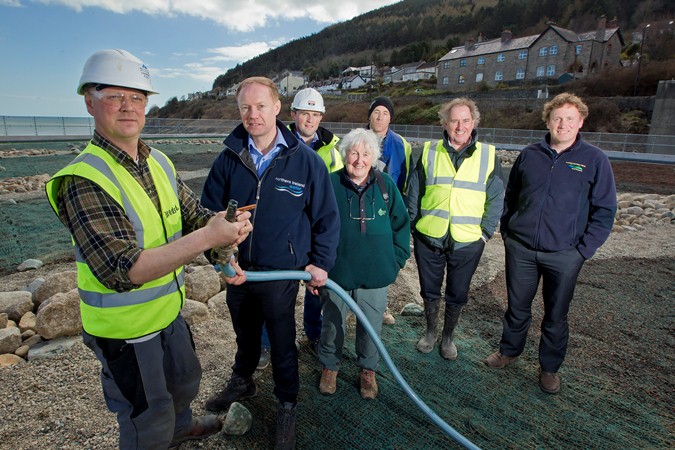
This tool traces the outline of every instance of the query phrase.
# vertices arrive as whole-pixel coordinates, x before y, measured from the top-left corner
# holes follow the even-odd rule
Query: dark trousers
[[[414,235],[414,253],[417,264],[421,290],[420,294],[425,301],[434,301],[441,298],[441,288],[444,275],[446,279],[445,300],[447,306],[458,307],[466,305],[472,277],[476,270],[484,249],[484,242],[480,240],[458,249],[452,250],[443,250],[432,247]]]
[[[262,327],[265,322],[271,346],[271,359],[275,386],[274,393],[281,402],[296,403],[299,386],[297,351],[295,340],[295,303],[299,286],[298,281],[285,281],[247,282],[239,286],[229,285],[226,294],[227,302],[236,336],[237,348],[233,369],[233,373],[240,377],[251,377],[256,369],[260,356]]]
[[[544,316],[541,325],[541,337],[539,347],[539,360],[542,371],[557,372],[564,360],[569,337],[568,312],[573,297],[577,279],[584,262],[583,258],[576,248],[555,252],[542,252],[529,249],[514,239],[506,238],[505,243],[506,276],[508,300],[508,307],[503,320],[503,332],[499,351],[506,356],[517,356],[522,353],[532,318],[531,309],[533,299],[536,294],[540,279],[543,280],[542,292],[544,307]]]
[[[321,311],[322,313],[322,305],[320,297],[311,293],[308,289],[305,293],[303,316],[303,326],[305,334],[309,340],[314,341],[318,340],[321,336],[322,320]]]
[[[120,433],[119,447],[123,450],[166,449],[174,438],[183,436],[190,431],[192,419],[191,403],[198,393],[202,372],[194,347],[191,333],[182,316],[178,315],[172,323],[151,339],[137,343],[128,343],[123,340],[94,337],[83,331],[83,341],[96,355],[102,366],[101,381],[104,397],[109,410],[117,415]]]

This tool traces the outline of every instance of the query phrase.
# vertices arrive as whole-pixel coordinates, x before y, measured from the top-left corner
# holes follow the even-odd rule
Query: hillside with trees
[[[365,66],[372,62],[378,65],[398,65],[419,60],[432,61],[441,57],[454,46],[459,45],[468,38],[483,35],[486,39],[497,38],[504,29],[510,29],[515,37],[540,33],[550,21],[576,32],[594,30],[598,16],[617,17],[621,30],[634,30],[647,20],[665,18],[673,14],[672,5],[668,0],[578,0],[567,2],[556,0],[407,0],[402,2],[375,10],[348,21],[330,26],[318,33],[299,39],[255,57],[217,77],[213,85],[214,89],[225,89],[249,76],[258,75],[273,76],[285,70],[302,70],[311,81],[336,76],[347,66]]]
[[[649,22],[674,18],[670,0],[575,0],[568,2],[552,0],[406,0],[328,27],[320,32],[295,40],[238,65],[215,79],[211,95],[189,100],[170,99],[164,107],[151,109],[147,115],[157,117],[235,119],[239,117],[234,99],[216,95],[247,77],[261,74],[273,78],[285,70],[302,71],[310,81],[338,77],[343,69],[350,66],[364,66],[374,63],[377,67],[396,66],[415,61],[436,61],[454,47],[463,44],[467,39],[481,36],[485,39],[497,38],[507,28],[515,37],[541,33],[550,21],[576,32],[594,30],[601,15],[616,17],[626,45],[622,50],[624,59],[633,61],[640,45],[632,42],[632,31],[640,31]],[[654,32],[644,45],[642,70],[639,85],[634,83],[634,69],[628,68],[565,84],[564,89],[576,92],[598,105],[601,122],[596,129],[611,132],[647,132],[649,120],[644,111],[635,110],[633,106],[592,97],[641,96],[654,95],[659,80],[675,77],[675,39],[672,34],[658,35]],[[429,81],[390,84],[374,83],[361,92],[366,94],[365,99],[358,101],[327,97],[327,112],[323,120],[330,122],[357,122],[365,119],[369,97],[380,94],[392,96],[397,107],[396,123],[437,124],[437,106],[452,92],[436,90],[435,79]],[[538,114],[532,111],[495,111],[491,114],[484,114],[483,127],[536,128],[542,126]],[[281,119],[288,120],[289,99],[283,99]],[[561,87],[552,85],[552,92]]]

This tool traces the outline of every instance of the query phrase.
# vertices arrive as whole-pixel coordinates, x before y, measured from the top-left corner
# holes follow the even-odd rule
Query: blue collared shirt
[[[288,146],[281,132],[277,128],[277,132],[273,149],[269,151],[265,156],[258,150],[251,136],[248,137],[248,146],[251,157],[256,167],[257,173],[259,177],[261,176],[272,161],[282,149],[287,149]]]
[[[319,140],[318,134],[315,132],[311,142],[307,144],[310,148],[314,148],[314,144]],[[296,136],[301,142],[306,143],[305,138],[300,135],[296,130],[295,134]]]

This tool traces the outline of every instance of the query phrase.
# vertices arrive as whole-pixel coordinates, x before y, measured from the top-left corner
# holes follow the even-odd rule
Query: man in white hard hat
[[[84,342],[96,355],[102,365],[101,382],[108,409],[117,414],[120,432],[119,445],[121,449],[157,449],[176,448],[185,440],[202,439],[222,429],[222,420],[214,415],[193,418],[190,405],[198,392],[202,373],[189,328],[179,313],[185,302],[184,265],[207,249],[241,243],[251,230],[250,213],[241,213],[235,223],[227,222],[224,211],[216,213],[202,207],[197,198],[178,176],[170,160],[161,152],[148,146],[140,137],[145,121],[145,108],[150,94],[155,94],[147,67],[130,52],[115,49],[95,52],[85,64],[77,92],[84,96],[85,104],[95,123],[94,135],[86,149],[47,183],[46,190],[51,205],[72,236],[75,251]]]
[[[319,92],[312,88],[306,88],[297,92],[291,106],[291,116],[294,122],[288,126],[292,132],[309,146],[314,149],[324,162],[330,173],[338,170],[344,166],[341,156],[336,147],[339,138],[325,128],[320,126],[321,121],[325,112],[324,100]],[[303,320],[303,328],[309,342],[310,351],[316,354],[318,342],[321,334],[321,304],[319,296],[312,294],[310,290],[306,290],[304,303]]]

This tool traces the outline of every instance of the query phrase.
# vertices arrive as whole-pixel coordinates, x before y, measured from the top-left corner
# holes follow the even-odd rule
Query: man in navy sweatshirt
[[[524,148],[512,168],[506,190],[500,228],[505,245],[506,274],[508,305],[503,322],[503,331],[499,350],[484,360],[485,364],[493,368],[503,368],[513,363],[523,351],[532,317],[531,306],[541,277],[543,281],[544,316],[541,326],[539,353],[540,372],[539,385],[543,392],[554,394],[560,390],[560,379],[557,373],[565,358],[569,335],[567,317],[578,275],[583,265],[607,239],[612,228],[616,209],[616,195],[614,179],[608,157],[598,148],[582,140],[579,131],[588,115],[588,108],[580,98],[564,92],[545,104],[542,117],[549,130],[543,141]]]

